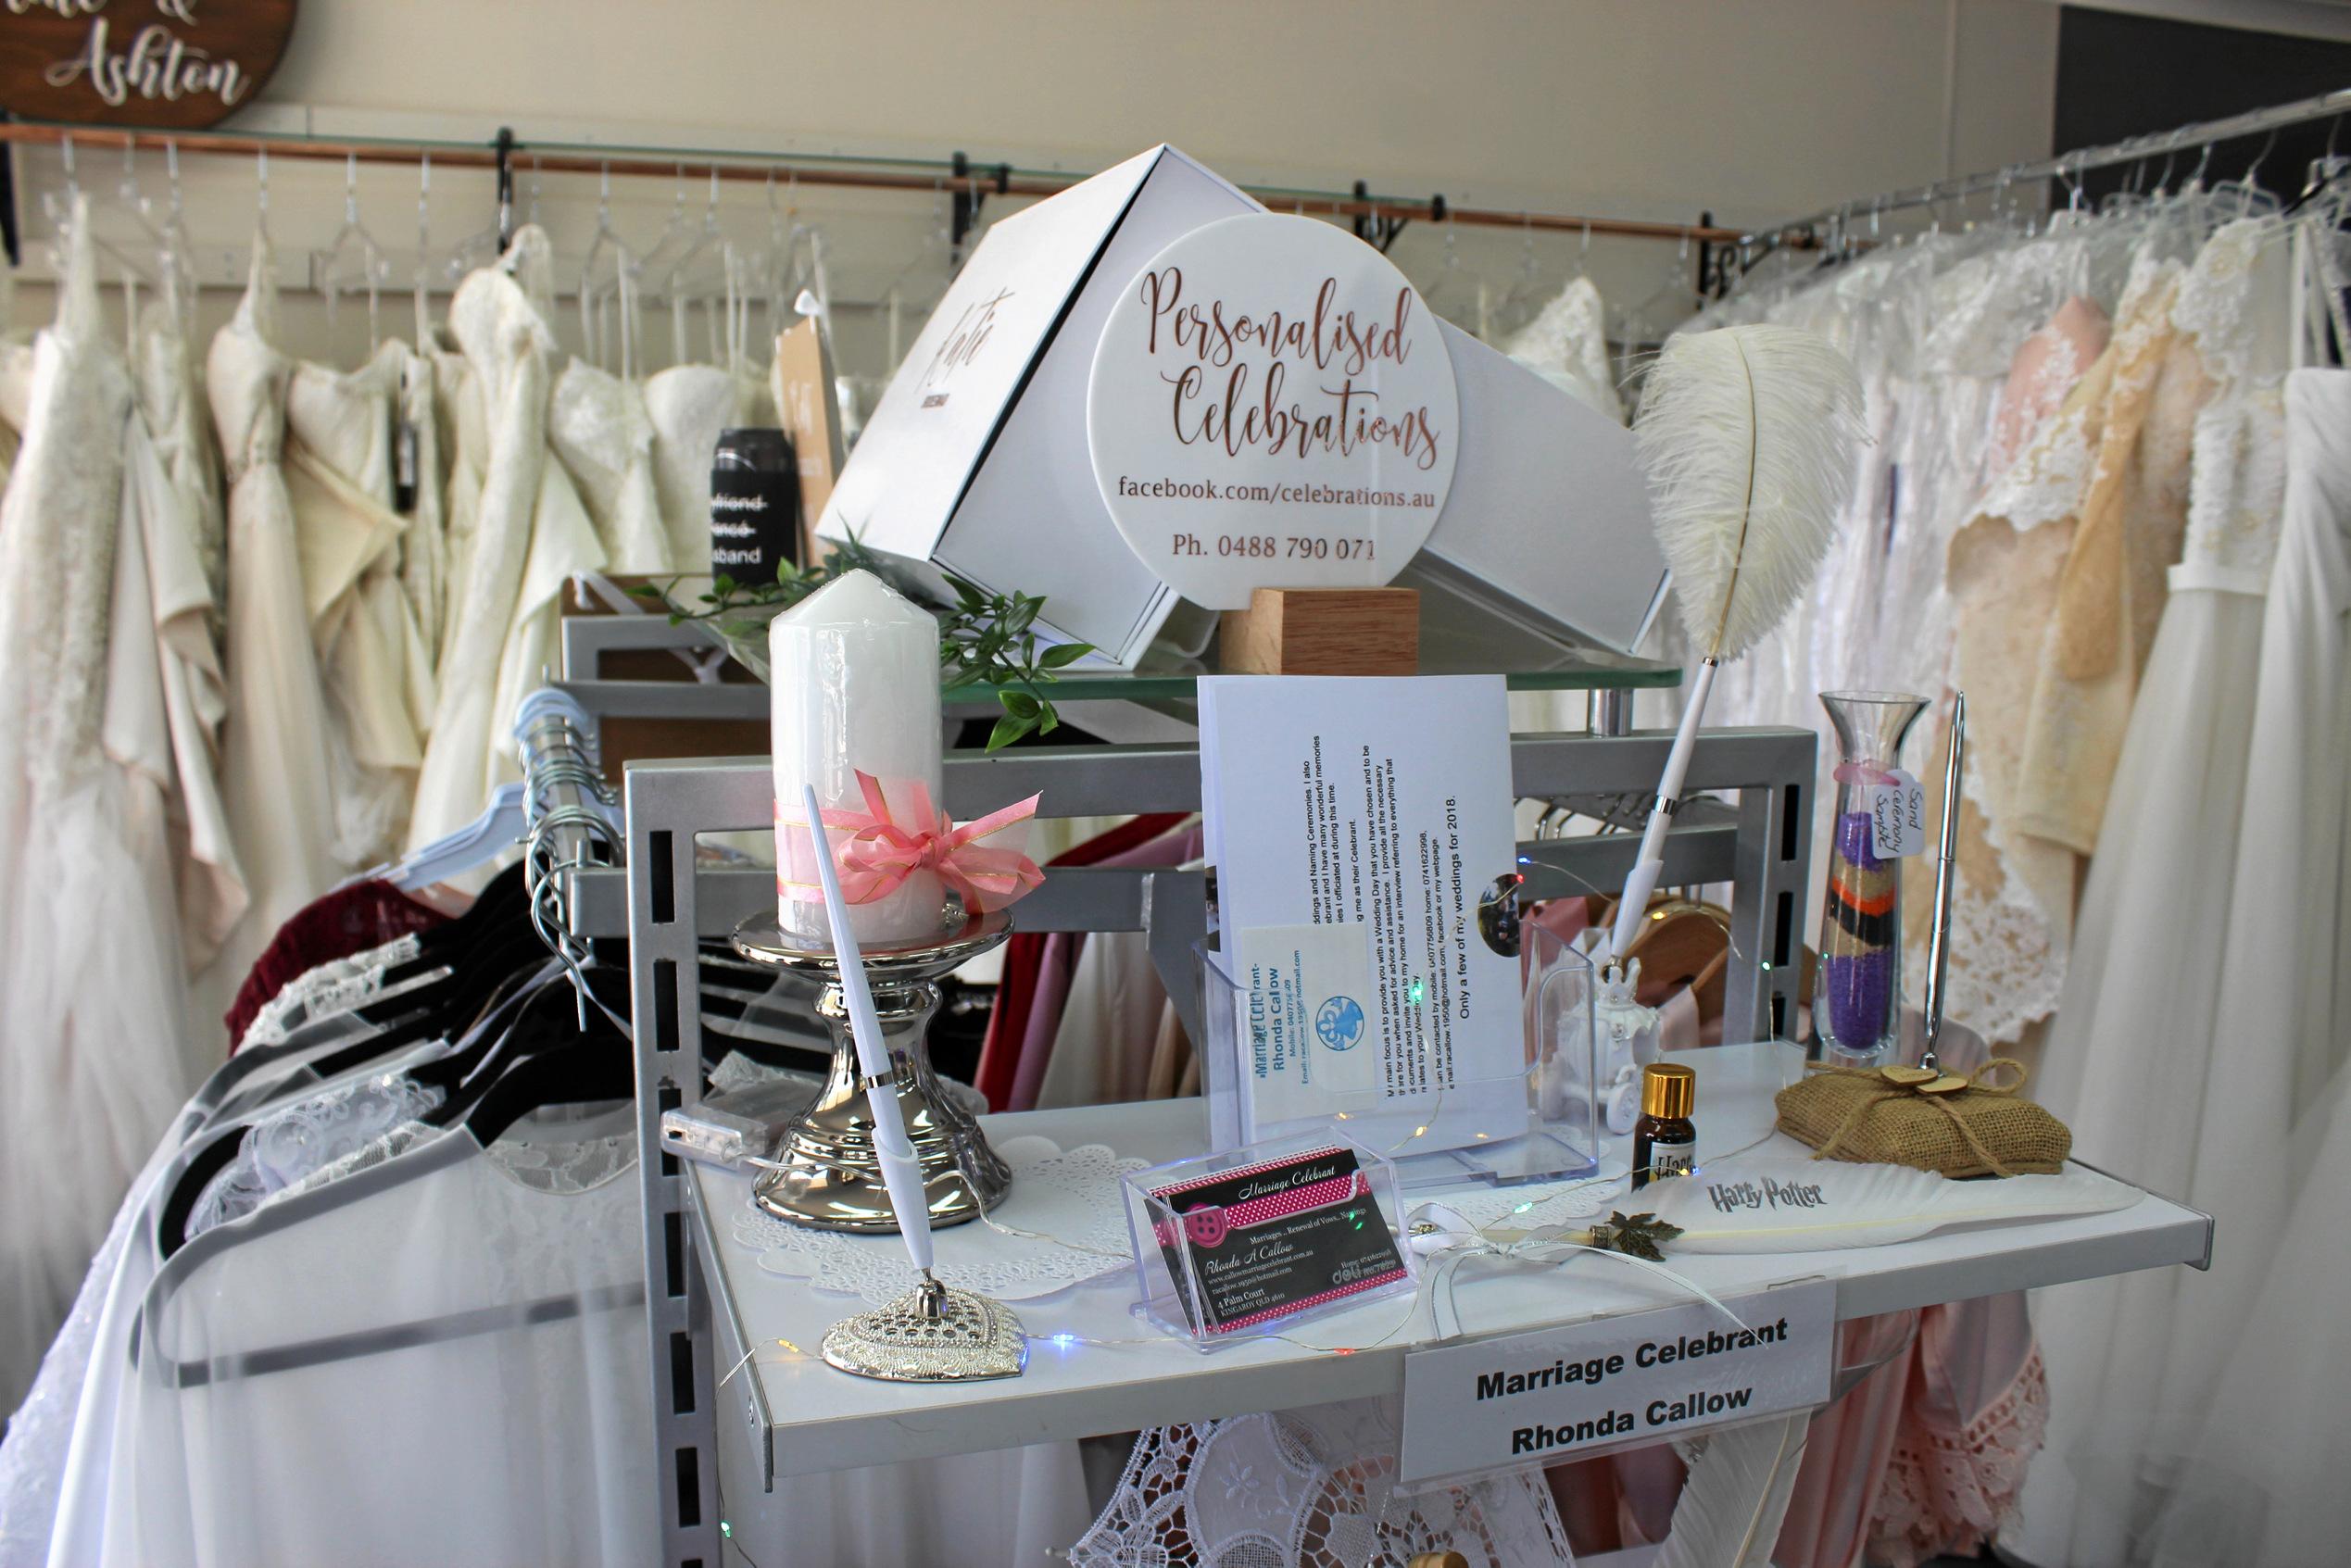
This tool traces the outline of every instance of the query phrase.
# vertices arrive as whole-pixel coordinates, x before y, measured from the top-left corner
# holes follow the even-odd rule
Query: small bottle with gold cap
[[[1644,1067],[1642,1077],[1642,1115],[1634,1127],[1631,1184],[1635,1191],[1645,1185],[1653,1176],[1687,1175],[1694,1170],[1697,1132],[1691,1114],[1694,1109],[1695,1073],[1688,1065],[1654,1062]]]

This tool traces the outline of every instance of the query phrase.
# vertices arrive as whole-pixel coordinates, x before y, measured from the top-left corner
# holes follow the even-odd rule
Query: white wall
[[[246,121],[261,126],[486,139],[500,123],[542,140],[896,152],[1087,169],[1167,139],[1237,179],[1343,188],[1361,176],[1386,194],[1443,193],[1455,204],[1756,223],[1842,198],[2046,152],[2054,76],[2055,7],[2033,0],[997,0],[950,5],[933,0],[308,0],[287,57]],[[898,277],[912,325],[940,270],[930,199],[786,194],[833,238],[844,297],[875,299]],[[273,164],[271,225],[289,284],[343,220],[340,170]],[[190,158],[185,191],[209,276],[234,277],[253,217],[253,169]],[[1531,285],[1520,236],[1460,230],[1458,258],[1497,295],[1548,291],[1577,259],[1576,240],[1536,240]],[[417,245],[415,176],[371,169],[360,179],[361,214],[406,284]],[[1590,268],[1613,301],[1629,305],[1659,292],[1676,261],[1670,245],[1594,241]],[[541,213],[573,268],[594,228],[595,180],[549,176],[540,182]],[[488,222],[485,177],[437,172],[429,222],[435,248]],[[614,190],[614,226],[640,248],[656,239],[675,198],[668,182],[635,180]],[[763,245],[770,226],[757,185],[729,187],[721,223],[740,245]],[[1440,232],[1420,224],[1391,253],[1425,284],[1444,256]],[[36,193],[59,182],[56,153],[27,153],[29,232],[47,232]],[[119,162],[84,151],[78,169],[85,188],[112,191]],[[846,346],[851,360],[880,360],[878,325]],[[699,223],[704,187],[688,175],[687,223]],[[135,249],[129,224],[102,214],[98,227]],[[145,158],[142,187],[158,194],[161,171]],[[46,307],[28,288],[19,319]]]

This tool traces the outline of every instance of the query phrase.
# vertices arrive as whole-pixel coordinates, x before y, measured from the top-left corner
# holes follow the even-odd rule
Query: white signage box
[[[1089,641],[1110,663],[1131,668],[1175,606],[1177,597],[1126,545],[1101,495],[1087,449],[1088,385],[1104,323],[1155,257],[1177,237],[1221,219],[1265,210],[1247,194],[1172,147],[1161,145],[992,225],[921,332],[865,426],[817,525],[824,539],[856,538],[935,594],[950,572],[993,590],[1043,596],[1039,630],[1054,639]],[[1665,578],[1628,432],[1449,324],[1441,332],[1458,383],[1460,438],[1452,485],[1433,532],[1400,583],[1424,577],[1535,632],[1566,632],[1628,651],[1653,616]]]

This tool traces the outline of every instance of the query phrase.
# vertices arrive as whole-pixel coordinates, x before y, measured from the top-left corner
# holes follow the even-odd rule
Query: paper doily
[[[977,1220],[934,1233],[937,1275],[957,1286],[1006,1301],[1035,1298],[1129,1265],[1132,1253],[1119,1177],[1148,1164],[1140,1159],[1122,1159],[1105,1146],[1091,1143],[1064,1152],[1050,1138],[1031,1135],[1009,1139],[996,1148],[1013,1173],[1012,1186],[989,1219],[1034,1236],[1010,1236]],[[901,1238],[896,1235],[857,1236],[791,1225],[747,1203],[733,1220],[735,1243],[758,1254],[758,1265],[767,1273],[807,1280],[816,1289],[861,1297],[870,1304],[882,1305],[911,1289],[917,1281]]]

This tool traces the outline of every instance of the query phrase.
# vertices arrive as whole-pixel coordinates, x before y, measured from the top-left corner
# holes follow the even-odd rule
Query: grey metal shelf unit
[[[711,1297],[684,1173],[659,1147],[658,1120],[664,1109],[698,1103],[704,1092],[698,948],[773,897],[773,872],[698,864],[694,845],[703,835],[769,828],[773,819],[773,779],[766,758],[633,762],[624,772],[625,865],[572,872],[565,904],[572,931],[589,938],[626,937],[632,975],[648,1304],[666,1564],[718,1568],[721,1547],[717,1489],[717,1390]],[[1726,1017],[1757,1039],[1783,1033],[1795,1003],[1817,742],[1809,730],[1706,731],[1691,763],[1690,788],[1727,795],[1682,812],[1666,846],[1665,883],[1731,884],[1733,960],[1728,977]],[[944,773],[947,809],[964,818],[1037,792],[1043,815],[1056,817],[1198,809],[1201,787],[1196,746],[1188,741],[949,754]],[[1017,910],[1024,930],[1146,933],[1153,961],[1197,1039],[1200,1009],[1188,949],[1206,929],[1207,879],[1200,872],[1058,869]],[[1671,737],[1669,735],[1516,735],[1512,742],[1514,788],[1522,798],[1640,795],[1653,789]],[[1628,835],[1537,840],[1518,847],[1532,897],[1618,886],[1636,849]],[[739,718],[764,689],[586,681],[566,685],[591,713],[645,712],[691,691],[694,699],[670,708]],[[735,1385],[741,1418],[763,1428],[753,1380]]]

